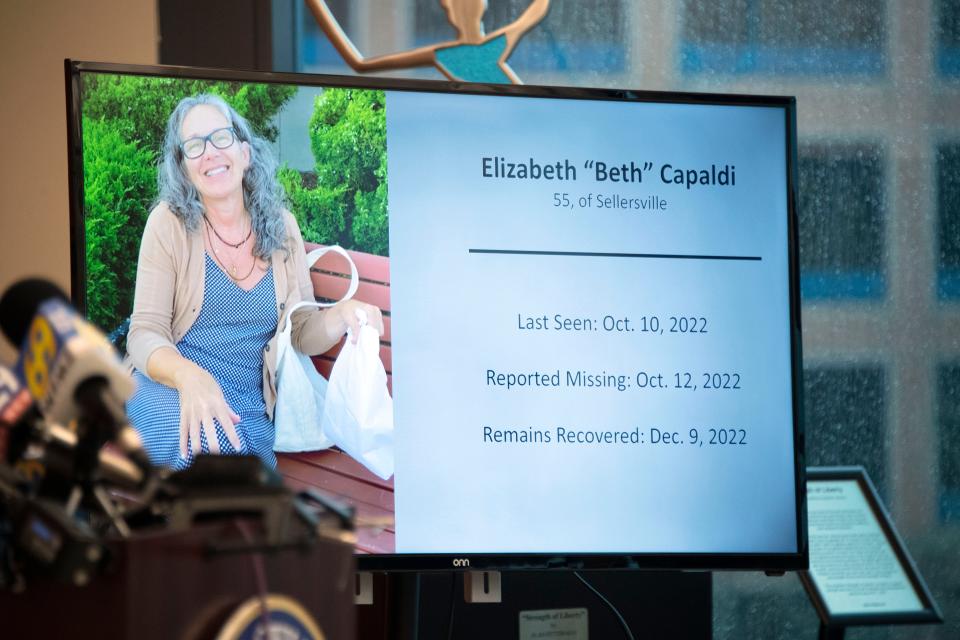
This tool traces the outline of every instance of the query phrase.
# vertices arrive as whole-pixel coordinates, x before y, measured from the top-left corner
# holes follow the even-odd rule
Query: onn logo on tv
[[[454,567],[470,567],[470,562],[468,558],[454,558],[452,562]]]

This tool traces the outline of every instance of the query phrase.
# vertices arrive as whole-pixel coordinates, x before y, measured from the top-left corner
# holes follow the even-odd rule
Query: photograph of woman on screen
[[[138,386],[126,409],[154,464],[186,468],[198,453],[254,453],[270,466],[275,466],[273,412],[276,395],[276,333],[286,319],[285,312],[302,299],[314,299],[301,233],[293,215],[285,207],[284,193],[276,179],[277,164],[267,143],[253,134],[248,122],[220,98],[207,94],[184,98],[170,115],[159,161],[157,202],[147,221],[140,248],[133,308],[127,346]],[[300,310],[292,318],[292,343],[298,351],[310,355],[326,352],[351,328],[359,330],[355,310],[363,308],[371,325],[383,334],[381,311],[373,306],[350,299],[325,310]]]
[[[549,8],[549,0],[533,0],[527,8],[515,21],[488,34],[484,30],[482,19],[487,7],[487,0],[439,0],[450,22],[457,32],[456,39],[396,53],[366,58],[355,47],[324,0],[307,0],[308,5],[321,28],[344,59],[355,70],[361,72],[429,66],[434,66],[450,80],[490,83],[523,83],[507,62],[520,39],[544,18]]]

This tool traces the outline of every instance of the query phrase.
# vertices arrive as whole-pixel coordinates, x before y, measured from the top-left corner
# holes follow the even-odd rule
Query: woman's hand
[[[180,394],[180,418],[179,433],[180,455],[185,458],[189,448],[196,456],[201,451],[201,429],[205,436],[211,453],[219,455],[220,451],[214,419],[219,422],[227,438],[238,452],[242,446],[235,427],[240,421],[240,416],[233,411],[226,402],[220,385],[208,371],[191,362],[185,361],[173,376],[174,386]]]
[[[375,329],[381,337],[384,333],[384,329],[381,311],[378,307],[352,299],[337,303],[327,311],[327,322],[328,334],[336,340],[350,329],[352,337],[351,342],[356,343],[360,329],[360,322],[357,316],[357,311],[361,310],[366,316],[368,325]]]

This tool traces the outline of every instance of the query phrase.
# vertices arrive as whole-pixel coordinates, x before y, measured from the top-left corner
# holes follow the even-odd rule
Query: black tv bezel
[[[796,98],[791,96],[674,92],[621,89],[472,83],[403,79],[368,76],[346,76],[219,69],[161,65],[141,65],[65,60],[71,256],[71,293],[73,303],[82,314],[86,312],[86,290],[81,93],[80,74],[95,73],[317,86],[516,97],[728,106],[756,106],[782,109],[785,118],[787,187],[789,287],[794,451],[795,502],[797,551],[793,553],[535,553],[493,554],[464,552],[460,554],[356,554],[359,570],[372,571],[526,570],[663,569],[694,570],[757,570],[772,573],[807,569],[809,564],[805,491],[805,457],[802,414],[802,367],[797,218],[796,207],[797,169]]]

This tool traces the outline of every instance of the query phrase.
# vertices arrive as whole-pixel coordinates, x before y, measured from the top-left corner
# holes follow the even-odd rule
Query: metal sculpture
[[[449,79],[473,82],[523,84],[520,79],[507,62],[516,45],[524,35],[544,18],[549,8],[550,0],[533,0],[523,13],[513,22],[490,33],[485,33],[482,18],[487,6],[487,0],[439,0],[457,34],[456,39],[404,51],[368,58],[363,56],[355,47],[324,0],[305,0],[318,23],[339,53],[354,70],[361,72],[433,66]]]

